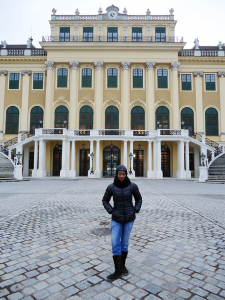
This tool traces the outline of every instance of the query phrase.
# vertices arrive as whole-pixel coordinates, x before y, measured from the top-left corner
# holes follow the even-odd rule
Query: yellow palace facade
[[[126,8],[120,13],[118,7],[112,5],[104,11],[100,8],[97,15],[81,15],[78,10],[72,15],[58,15],[53,8],[50,23],[51,36],[42,36],[41,48],[35,48],[30,38],[26,45],[9,45],[4,40],[0,47],[0,142],[2,151],[10,160],[19,153],[23,176],[43,177],[50,176],[70,177],[85,176],[96,178],[114,175],[117,164],[127,165],[131,177],[161,178],[166,177],[184,178],[199,177],[199,170],[210,154],[213,159],[217,150],[225,146],[225,46],[220,42],[216,47],[201,47],[197,38],[192,49],[184,50],[185,43],[182,37],[176,37],[175,32],[176,22],[171,8],[168,15],[152,15],[149,8],[145,15],[128,15]],[[206,155],[201,162],[201,154]]]

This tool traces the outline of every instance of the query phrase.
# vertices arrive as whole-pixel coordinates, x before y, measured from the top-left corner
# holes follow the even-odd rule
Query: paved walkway
[[[174,300],[189,299],[198,300],[205,299],[214,300],[225,299],[225,185],[199,183],[190,181],[162,180],[134,180],[139,186],[143,199],[143,207],[137,218],[131,235],[127,265],[129,275],[111,283],[107,282],[105,277],[113,271],[110,236],[99,236],[92,233],[95,228],[109,228],[110,216],[102,207],[101,200],[106,187],[112,179],[79,179],[77,180],[33,180],[22,182],[0,182],[0,300],[33,299],[84,299],[109,300],[118,299],[122,300],[141,299],[152,300],[163,299]]]

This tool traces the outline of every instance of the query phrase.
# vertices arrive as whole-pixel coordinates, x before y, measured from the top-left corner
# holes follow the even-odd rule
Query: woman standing
[[[125,266],[125,262],[127,257],[128,251],[128,246],[130,234],[132,229],[135,218],[136,218],[135,213],[139,213],[142,203],[142,198],[137,185],[131,181],[127,176],[127,170],[125,166],[119,165],[116,170],[116,175],[114,179],[114,183],[110,184],[107,188],[102,201],[105,208],[109,214],[112,214],[111,227],[111,238],[113,258],[115,267],[115,272],[107,277],[107,281],[112,281],[124,275],[128,275],[128,271]],[[113,195],[114,206],[113,204],[113,208],[109,202]],[[133,205],[132,196],[134,196],[135,201],[135,205]]]

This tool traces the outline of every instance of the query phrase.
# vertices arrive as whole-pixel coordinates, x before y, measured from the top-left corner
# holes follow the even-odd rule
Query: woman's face
[[[121,181],[123,181],[126,177],[126,173],[123,171],[119,171],[117,177],[118,175],[118,179]]]

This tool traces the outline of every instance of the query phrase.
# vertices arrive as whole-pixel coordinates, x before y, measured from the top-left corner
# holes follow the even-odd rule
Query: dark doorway
[[[120,149],[112,144],[111,145],[104,148],[103,153],[103,176],[114,177],[116,174],[116,169],[119,164],[120,166]]]
[[[168,146],[166,144],[165,146],[161,146],[161,168],[163,173],[163,177],[170,177],[170,150]]]
[[[133,163],[133,167],[135,172],[135,177],[143,177],[144,175],[144,150],[134,150],[133,152],[135,156],[133,159],[134,159]]]
[[[32,171],[34,168],[34,152],[32,151],[33,152],[29,152],[29,173],[32,173]]]
[[[88,176],[88,171],[90,168],[90,149],[80,149],[80,157],[79,172],[79,176]]]
[[[58,145],[58,142],[57,145],[54,147],[53,152],[53,176],[60,176],[60,172],[62,164],[62,145]]]

